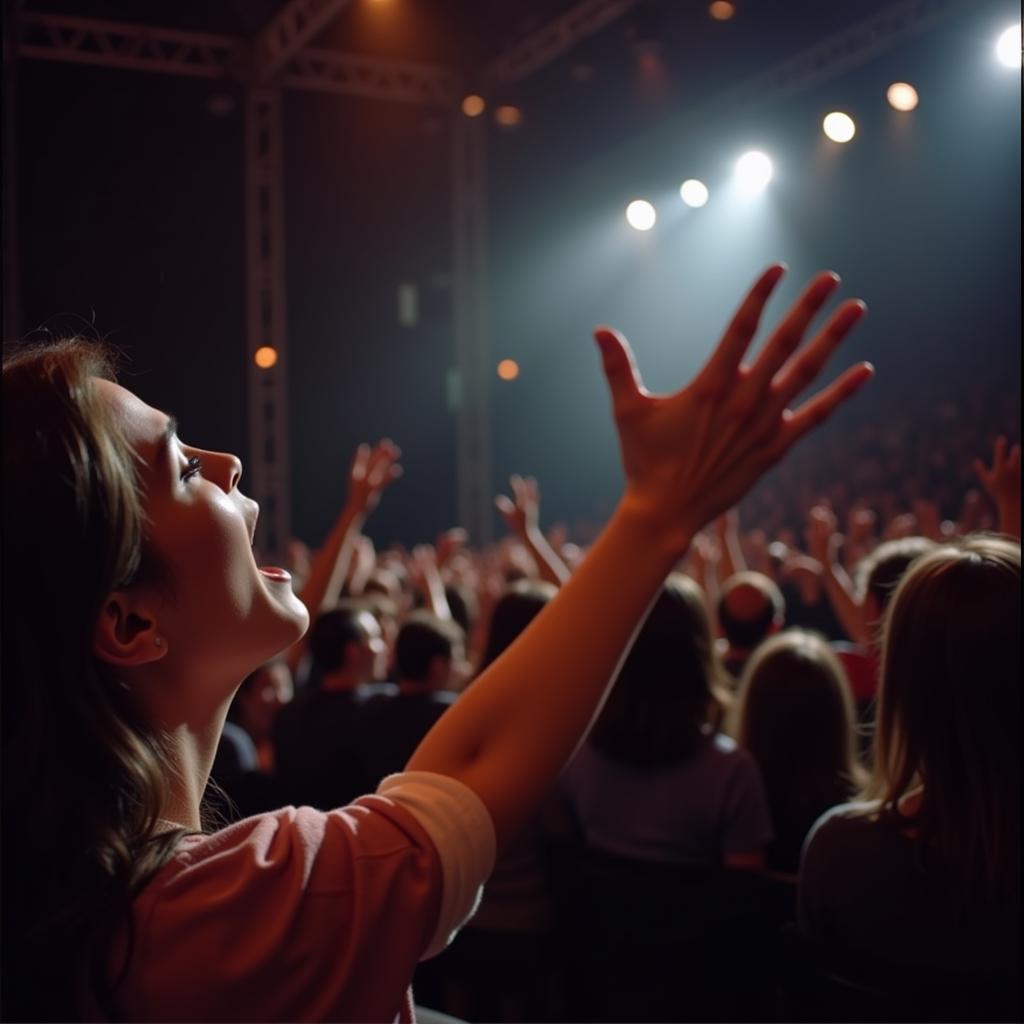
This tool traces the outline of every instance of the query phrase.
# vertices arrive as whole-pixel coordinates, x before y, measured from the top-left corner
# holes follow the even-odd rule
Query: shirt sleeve
[[[738,750],[734,752],[735,761],[725,796],[725,802],[722,826],[722,850],[724,854],[747,853],[763,849],[775,837],[767,800],[758,768],[752,757],[744,751]]]
[[[441,864],[442,878],[441,907],[436,929],[422,959],[437,955],[446,947],[460,927],[473,915],[480,901],[483,884],[493,871],[496,852],[496,841],[492,820],[484,804],[472,790],[451,777],[427,772],[407,772],[384,778],[377,791],[410,812],[434,842]]]

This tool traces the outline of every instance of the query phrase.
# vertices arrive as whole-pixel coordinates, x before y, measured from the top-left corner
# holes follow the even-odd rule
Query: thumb
[[[624,403],[629,402],[645,392],[631,347],[625,337],[610,327],[602,326],[595,329],[594,338],[601,352],[603,368],[609,387],[614,406],[618,408]]]

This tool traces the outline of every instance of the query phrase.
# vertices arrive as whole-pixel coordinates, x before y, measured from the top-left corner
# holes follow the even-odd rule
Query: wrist
[[[648,549],[667,563],[666,573],[685,555],[700,527],[665,515],[664,511],[644,496],[631,491],[628,486],[611,518],[620,523],[623,530],[632,536],[633,542],[644,549]]]

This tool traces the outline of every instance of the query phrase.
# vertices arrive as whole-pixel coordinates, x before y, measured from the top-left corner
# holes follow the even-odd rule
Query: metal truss
[[[151,71],[198,77],[216,78],[243,75],[249,49],[243,41],[233,37],[87,18],[24,12],[19,17],[21,36],[19,56],[132,70]]]
[[[459,76],[453,71],[443,67],[413,62],[373,58],[327,50],[306,49],[289,61],[280,78],[282,84],[292,88],[430,105],[451,106],[458,98]]]
[[[931,29],[947,17],[971,6],[973,0],[903,0],[884,10],[824,39],[790,59],[744,81],[736,87],[721,94],[699,112],[701,116],[728,106],[783,99],[834,78],[865,63],[907,37]]]
[[[468,530],[475,544],[486,545],[492,540],[493,504],[491,469],[491,369],[488,356],[486,301],[486,205],[485,126],[480,119],[470,119],[455,113],[453,121],[454,351],[457,463],[457,511],[459,524]]]
[[[560,16],[513,47],[488,65],[485,72],[485,81],[496,84],[510,84],[523,79],[563,54],[579,41],[612,23],[636,5],[639,0],[583,0],[566,13]]]
[[[290,493],[287,376],[288,353],[284,261],[282,102],[280,90],[270,88],[251,88],[246,94],[245,131],[245,188],[246,210],[248,400],[251,479],[250,491],[261,507],[255,544],[263,558],[280,560],[284,555],[290,535]],[[264,345],[275,348],[278,362],[264,370],[255,364],[255,352]]]
[[[290,0],[272,18],[259,35],[256,41],[257,74],[264,80],[271,78],[327,25],[352,0]]]

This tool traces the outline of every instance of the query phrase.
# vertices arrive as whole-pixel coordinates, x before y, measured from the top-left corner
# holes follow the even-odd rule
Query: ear
[[[93,635],[93,653],[103,662],[121,668],[134,667],[161,660],[168,652],[168,640],[159,634],[154,616],[124,591],[117,591],[108,595],[95,624]]]

